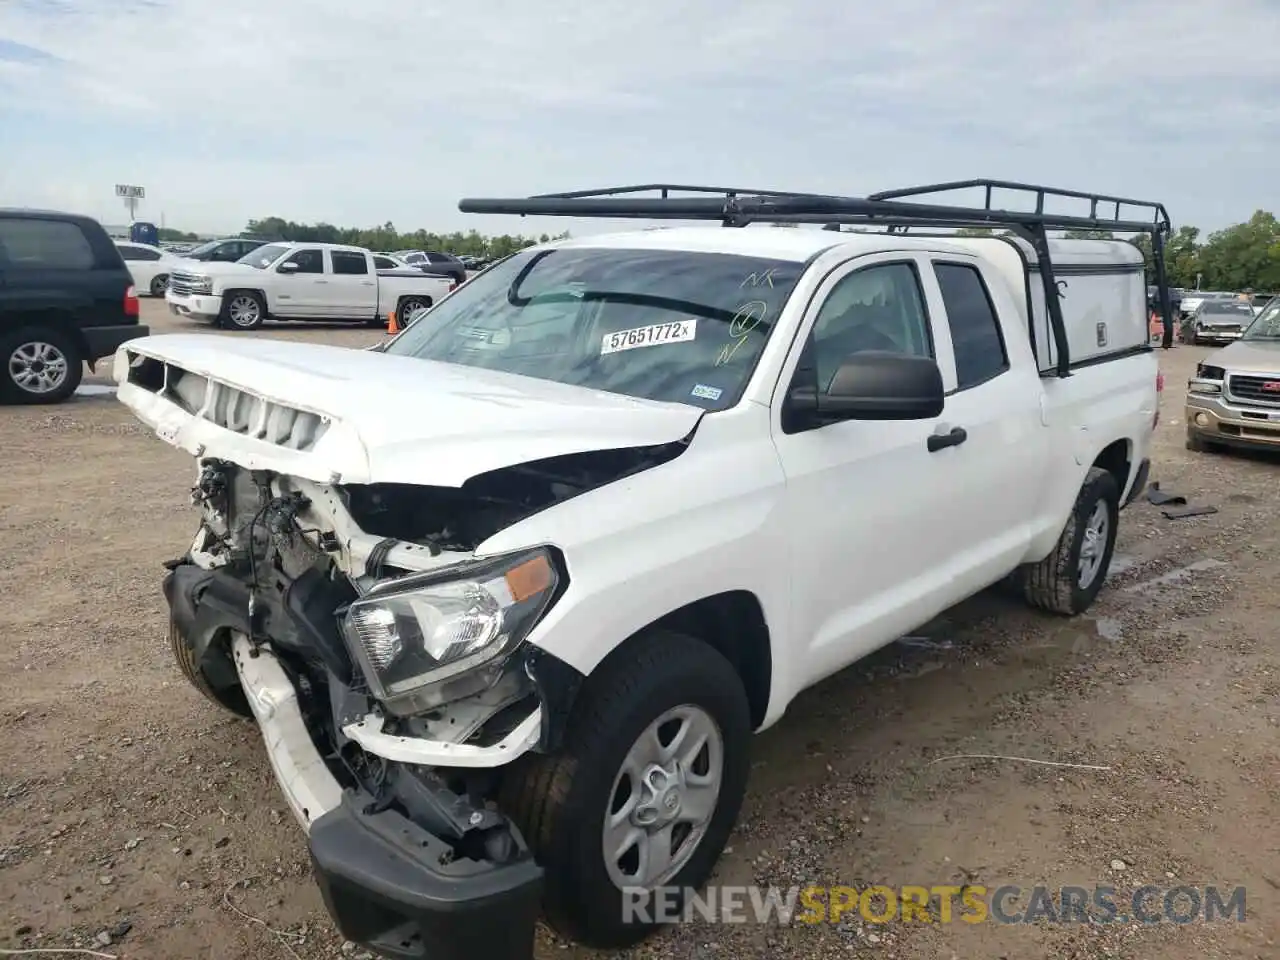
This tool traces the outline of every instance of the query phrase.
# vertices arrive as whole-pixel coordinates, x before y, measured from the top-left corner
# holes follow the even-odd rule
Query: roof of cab
[[[717,227],[670,228],[590,235],[549,243],[550,247],[645,249],[716,253],[759,257],[798,262],[804,262],[829,249],[840,246],[855,254],[883,250],[924,249],[963,252],[961,248],[947,242],[947,238],[924,238],[878,233],[839,233],[806,227],[788,229],[759,226],[739,228]]]

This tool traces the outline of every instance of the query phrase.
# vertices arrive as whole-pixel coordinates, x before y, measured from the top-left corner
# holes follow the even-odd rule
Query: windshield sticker
[[[692,397],[714,401],[719,400],[723,393],[722,389],[702,384],[696,384],[691,392]]]
[[[696,333],[696,318],[629,329],[607,334],[602,337],[601,355],[609,354],[641,347],[653,346],[671,343],[693,341]]]
[[[768,310],[768,304],[761,300],[753,300],[743,304],[736,310],[730,323],[728,333],[732,342],[726,345],[721,351],[715,362],[715,366],[725,366],[746,341],[750,332],[764,320]]]

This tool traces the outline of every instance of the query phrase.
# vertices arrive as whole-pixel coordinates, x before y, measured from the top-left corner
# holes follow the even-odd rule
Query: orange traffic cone
[[[394,335],[400,333],[400,328],[397,321],[396,311],[392,311],[388,313],[387,334],[390,335]]]

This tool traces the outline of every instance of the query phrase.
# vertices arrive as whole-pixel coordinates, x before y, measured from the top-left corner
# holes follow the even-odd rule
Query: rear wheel
[[[172,618],[169,625],[169,643],[173,657],[180,670],[192,686],[212,702],[230,712],[242,717],[249,718],[253,716],[242,688],[238,685],[231,688],[215,688],[207,680],[195,659],[192,651]]]
[[[397,324],[402,329],[409,323],[414,313],[422,310],[431,308],[433,302],[431,298],[423,296],[409,296],[402,299],[397,310]]]
[[[0,359],[5,364],[0,376],[0,398],[7,402],[25,404],[53,404],[63,402],[75,392],[83,376],[83,352],[73,338],[52,326],[33,326],[16,330],[0,336]]]
[[[1094,466],[1088,473],[1067,522],[1053,551],[1041,562],[1021,568],[1019,575],[1025,597],[1030,604],[1046,611],[1066,615],[1077,615],[1091,606],[1105,580],[1114,549],[1119,513],[1119,486],[1112,473]]]
[[[501,805],[520,827],[545,870],[544,914],[559,933],[594,948],[618,948],[638,943],[662,920],[680,914],[670,897],[705,884],[726,843],[742,804],[749,767],[750,718],[745,690],[731,663],[708,645],[691,637],[660,631],[648,635],[592,674],[575,706],[564,744],[555,756],[529,754],[514,763],[503,784]],[[654,896],[660,890],[668,895],[665,903]]]

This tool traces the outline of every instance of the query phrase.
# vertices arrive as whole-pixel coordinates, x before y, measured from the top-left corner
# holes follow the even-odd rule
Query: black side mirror
[[[912,420],[931,419],[941,415],[945,405],[945,395],[940,368],[932,358],[880,351],[853,353],[840,365],[825,393],[810,387],[798,387],[791,392],[789,400],[793,413],[815,425],[844,420]]]

